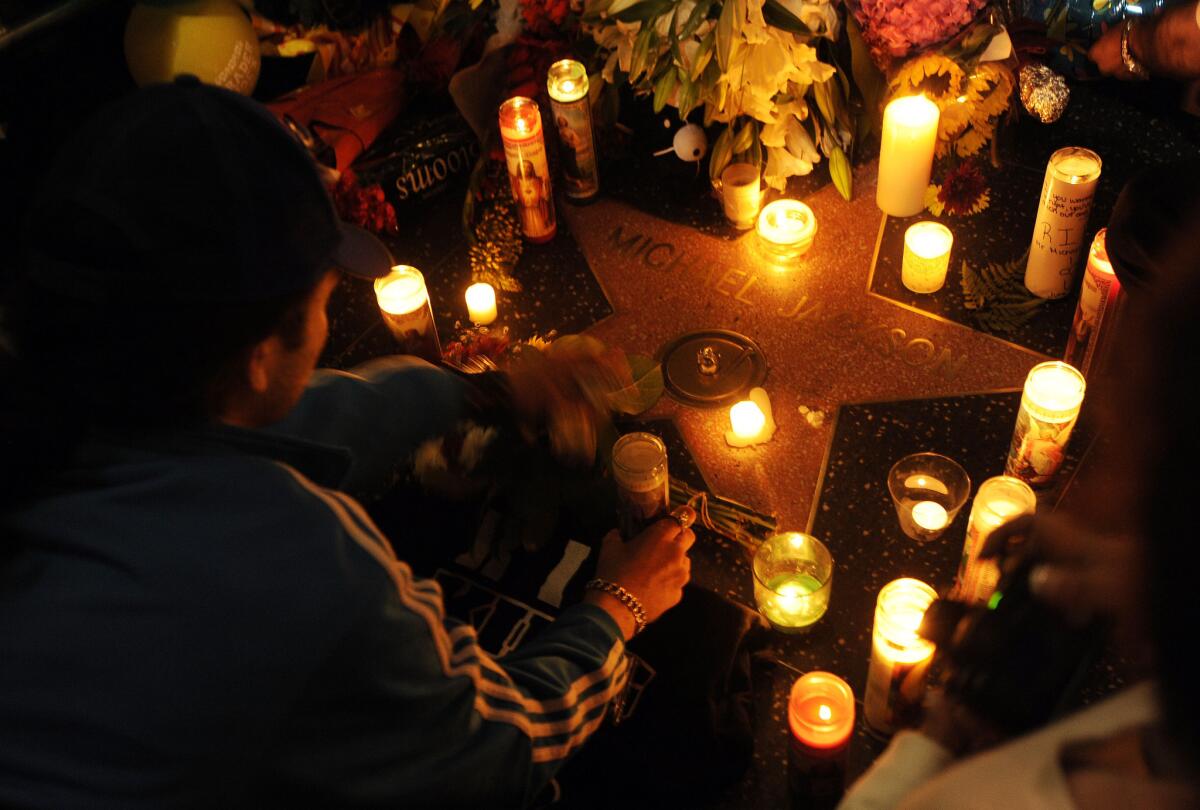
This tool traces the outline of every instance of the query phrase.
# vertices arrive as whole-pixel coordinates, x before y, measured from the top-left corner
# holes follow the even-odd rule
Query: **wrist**
[[[588,589],[585,593],[582,600],[583,603],[592,605],[606,612],[617,626],[622,639],[626,641],[635,635],[637,627],[636,622],[631,612],[618,600],[613,596],[604,592]]]
[[[622,606],[628,616],[632,618],[634,625],[633,632],[625,634],[627,639],[642,631],[647,625],[647,616],[644,606],[638,598],[624,587],[609,580],[597,577],[592,579],[585,585],[585,589],[590,592],[602,593],[610,597]]]

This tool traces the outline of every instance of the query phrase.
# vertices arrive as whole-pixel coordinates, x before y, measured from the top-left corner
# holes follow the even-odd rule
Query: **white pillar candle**
[[[905,231],[902,267],[902,281],[905,287],[914,292],[924,294],[936,292],[944,285],[947,274],[953,236],[949,228],[939,222],[923,221],[912,225]]]
[[[876,199],[878,207],[887,215],[899,217],[913,216],[925,208],[925,193],[929,182],[937,136],[940,114],[938,105],[923,96],[919,95],[893,99],[884,110]]]
[[[1024,481],[1008,476],[997,476],[982,482],[972,506],[964,548],[956,581],[955,590],[957,597],[973,602],[986,601],[994,590],[999,578],[999,568],[993,560],[979,560],[979,553],[993,530],[1019,515],[1034,513],[1037,505],[1035,492]]]
[[[937,596],[932,587],[916,579],[904,578],[888,583],[879,593],[875,613],[872,652],[864,701],[864,713],[869,724],[874,730],[890,735],[920,707],[924,691],[926,671],[934,651],[934,644],[919,636],[918,631],[926,610]]]
[[[801,256],[811,248],[817,228],[817,220],[811,208],[802,202],[791,199],[780,199],[767,204],[758,216],[756,228],[759,246],[769,259],[787,261]]]
[[[466,291],[465,297],[470,320],[477,325],[486,325],[495,321],[497,317],[497,310],[495,290],[490,284],[481,282],[469,286]]]
[[[1049,160],[1040,197],[1024,282],[1029,291],[1042,298],[1061,298],[1070,292],[1098,179],[1101,173],[1101,159],[1095,152],[1081,147],[1068,147],[1056,151]]]
[[[761,195],[759,173],[757,166],[749,163],[734,163],[724,169],[720,177],[725,215],[736,228],[743,230],[753,227],[761,205]]]
[[[1005,473],[1035,486],[1049,484],[1065,459],[1065,449],[1078,416],[1085,393],[1085,381],[1083,375],[1071,365],[1058,361],[1048,361],[1035,366],[1028,374],[1007,461]]]

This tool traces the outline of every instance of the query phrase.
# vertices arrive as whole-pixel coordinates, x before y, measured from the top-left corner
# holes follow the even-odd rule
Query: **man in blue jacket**
[[[687,575],[691,531],[664,520],[628,543],[606,537],[589,596],[514,654],[495,660],[479,647],[473,629],[446,619],[438,584],[414,577],[348,491],[373,490],[418,442],[500,395],[536,412],[567,381],[511,378],[489,390],[412,358],[384,358],[354,373],[312,373],[327,334],[325,305],[341,271],[375,277],[387,271],[387,252],[367,234],[341,226],[306,154],[259,106],[238,96],[191,80],[141,90],[105,110],[74,137],[51,172],[30,219],[26,262],[5,304],[0,368],[0,807],[196,807],[275,806],[514,807],[526,805],[598,725],[626,679],[625,639],[677,602]]]

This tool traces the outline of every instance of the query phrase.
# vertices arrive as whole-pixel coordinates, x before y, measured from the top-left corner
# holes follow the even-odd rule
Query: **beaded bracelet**
[[[634,636],[643,631],[647,625],[646,611],[640,601],[631,593],[623,587],[613,582],[600,578],[594,578],[586,583],[585,588],[605,592],[619,600],[630,612],[635,620]]]

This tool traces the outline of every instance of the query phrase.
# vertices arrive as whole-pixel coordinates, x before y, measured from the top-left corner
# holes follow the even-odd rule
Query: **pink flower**
[[[952,37],[965,27],[986,4],[986,0],[860,0],[852,5],[855,16],[863,31],[864,39],[877,57],[902,57]]]

